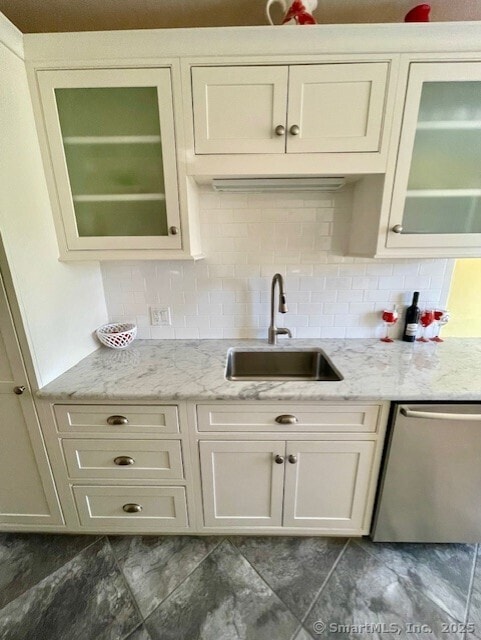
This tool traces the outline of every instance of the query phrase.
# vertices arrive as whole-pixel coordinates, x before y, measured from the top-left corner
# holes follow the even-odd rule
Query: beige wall
[[[66,0],[0,0],[0,9],[24,33],[59,31],[153,28],[259,25],[267,24],[264,11],[265,0],[199,0],[84,0],[77,2]],[[344,23],[400,22],[409,9],[419,3],[415,0],[320,0],[315,15],[319,23]],[[477,0],[432,0],[432,21],[471,20],[481,20],[481,2]]]
[[[102,282],[98,263],[86,264],[66,264],[58,262],[58,251],[36,132],[23,60],[14,51],[21,47],[21,35],[15,33],[0,13],[0,228],[26,331],[39,384],[45,384],[94,350],[98,345],[92,335],[93,330],[107,319]]]

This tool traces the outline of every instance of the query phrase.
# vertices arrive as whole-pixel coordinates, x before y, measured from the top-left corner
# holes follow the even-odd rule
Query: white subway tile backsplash
[[[312,339],[321,338],[321,328],[317,327],[301,327],[297,329],[296,334],[298,338]]]
[[[350,302],[348,303],[357,302],[362,302],[364,298],[364,291],[360,290],[354,290],[352,289],[347,291],[345,290],[337,292],[336,298],[338,302]],[[328,292],[331,293],[333,292]]]
[[[378,288],[381,290],[387,290],[391,291],[397,287],[405,285],[405,280],[404,276],[380,276],[378,280]]]
[[[206,259],[194,262],[157,262],[101,263],[107,307],[111,321],[137,321],[139,337],[160,339],[233,338],[266,337],[270,313],[270,292],[272,275],[277,272],[284,275],[289,312],[278,316],[278,325],[290,327],[294,337],[310,338],[379,337],[381,328],[380,310],[393,304],[403,307],[410,304],[413,290],[420,290],[420,302],[445,306],[453,260],[374,260],[342,256],[338,249],[343,243],[339,230],[345,229],[350,215],[350,192],[327,195],[313,193],[271,194],[219,194],[205,187],[201,192],[201,232]],[[149,308],[152,304],[171,307],[172,327],[150,327]],[[337,231],[333,245],[333,225]]]
[[[404,284],[407,289],[411,289],[416,290],[424,289],[429,290],[431,285],[431,280],[429,276],[422,275],[424,276],[417,275],[419,276],[406,276],[404,280]]]
[[[387,263],[380,261],[379,263],[377,262],[365,265],[365,273],[369,276],[389,276],[393,274],[394,265],[391,263]]]
[[[337,338],[342,339],[346,337],[346,327],[322,327],[320,330],[320,338]]]
[[[324,304],[322,303],[298,303],[298,309],[299,313],[304,314],[311,316],[315,316],[319,315],[323,312]]]
[[[349,311],[349,304],[345,302],[341,303],[324,303],[323,308],[324,313],[329,314],[347,314]]]
[[[342,294],[342,290],[338,292],[334,290],[326,290],[324,291],[313,291],[310,296],[310,298],[313,303],[322,302],[334,302],[339,299],[340,294]]]
[[[341,289],[351,289],[352,285],[353,279],[349,277],[326,277],[326,290],[335,290],[337,291]]]
[[[174,335],[175,339],[199,339],[199,330],[195,328],[174,328]]]
[[[152,339],[173,339],[175,336],[173,327],[151,327],[150,332]]]

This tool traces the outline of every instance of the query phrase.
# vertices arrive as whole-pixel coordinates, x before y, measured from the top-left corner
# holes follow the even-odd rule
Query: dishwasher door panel
[[[481,542],[481,404],[404,404],[395,406],[392,429],[383,471],[372,536],[374,541],[435,542]],[[418,413],[426,414],[419,418]]]

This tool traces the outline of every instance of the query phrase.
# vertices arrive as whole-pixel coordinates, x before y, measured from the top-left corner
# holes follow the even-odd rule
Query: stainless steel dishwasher
[[[431,542],[481,542],[481,403],[450,403],[430,404],[405,403],[394,405],[371,537],[376,541]]]

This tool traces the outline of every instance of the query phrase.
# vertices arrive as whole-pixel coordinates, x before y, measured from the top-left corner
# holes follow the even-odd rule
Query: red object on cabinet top
[[[428,22],[431,8],[430,4],[421,4],[416,6],[407,13],[404,19],[405,22]]]

